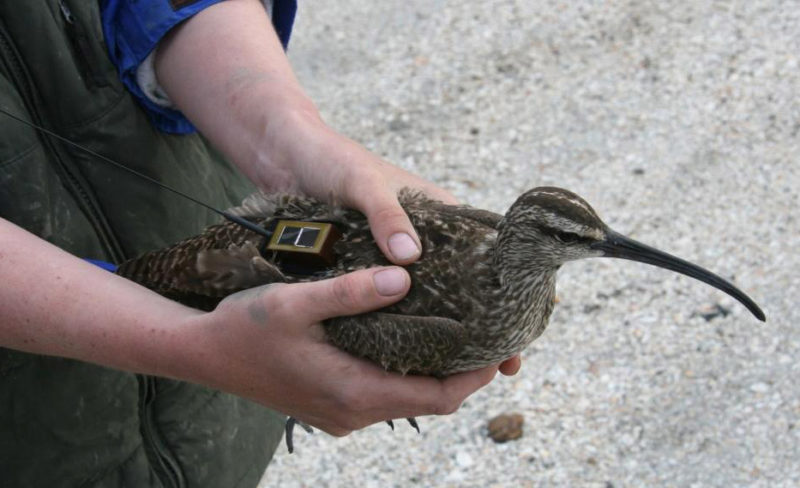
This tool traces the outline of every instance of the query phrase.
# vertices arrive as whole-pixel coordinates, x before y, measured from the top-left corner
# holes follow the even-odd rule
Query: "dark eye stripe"
[[[564,243],[570,243],[585,242],[589,243],[595,241],[592,238],[579,235],[580,234],[565,231],[546,226],[540,226],[541,230],[546,233],[550,235],[557,240]]]
[[[569,243],[577,242],[582,239],[578,234],[567,232],[560,231],[555,234],[554,237],[562,242]]]

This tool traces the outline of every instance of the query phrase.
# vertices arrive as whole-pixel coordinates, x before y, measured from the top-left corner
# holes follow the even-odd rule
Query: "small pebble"
[[[488,429],[489,437],[497,443],[502,443],[520,438],[523,433],[522,426],[523,428],[524,419],[522,415],[518,413],[512,413],[510,414],[501,414],[491,420],[488,425]]]

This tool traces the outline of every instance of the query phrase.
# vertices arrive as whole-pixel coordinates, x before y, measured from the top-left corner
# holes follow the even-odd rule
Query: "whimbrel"
[[[556,271],[567,261],[590,257],[614,257],[638,261],[679,272],[707,283],[736,298],[762,322],[766,316],[752,299],[726,280],[698,266],[635,241],[611,230],[582,198],[564,189],[540,186],[521,195],[504,216],[471,207],[446,205],[411,191],[400,192],[399,199],[417,230],[425,252],[421,259],[407,267],[413,284],[405,299],[381,311],[327,320],[324,325],[329,341],[351,354],[372,360],[388,370],[442,376],[498,363],[521,351],[544,331],[554,304]],[[365,217],[356,211],[330,206],[316,200],[303,197],[254,195],[231,213],[224,212],[1,108],[0,113],[222,215],[228,222],[207,228],[201,235],[123,263],[116,272],[179,302],[210,311],[227,295],[263,284],[321,279],[376,265],[389,264],[374,243]],[[287,424],[287,443],[290,447],[292,418]]]
[[[762,322],[766,318],[755,302],[728,281],[700,267],[640,243],[611,230],[584,199],[569,191],[552,187],[538,187],[523,193],[504,215],[465,206],[455,206],[433,201],[414,191],[403,190],[398,197],[417,231],[424,251],[420,260],[406,267],[413,282],[406,298],[380,311],[328,320],[323,324],[330,342],[351,354],[374,361],[386,369],[403,373],[443,376],[501,362],[520,352],[543,332],[554,306],[556,271],[567,261],[591,257],[613,257],[643,262],[682,273],[716,287],[738,300]],[[331,206],[306,197],[254,195],[231,212],[263,227],[274,229],[278,220],[294,221],[301,231],[305,221],[311,236],[319,233],[314,223],[331,223],[342,235],[334,244],[327,263],[317,263],[310,274],[299,274],[295,261],[268,249],[264,237],[230,222],[208,227],[203,234],[122,264],[118,273],[176,300],[210,311],[225,295],[270,282],[294,282],[327,278],[370,266],[389,264],[374,242],[365,217],[357,211]],[[289,240],[301,238],[296,228]]]

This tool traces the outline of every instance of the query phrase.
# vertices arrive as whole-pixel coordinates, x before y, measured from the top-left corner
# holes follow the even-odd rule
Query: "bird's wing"
[[[242,290],[266,284],[286,281],[285,277],[278,268],[264,259],[252,243],[248,242],[241,246],[230,245],[228,249],[214,249],[202,250],[198,252],[194,261],[187,261],[182,268],[174,270],[173,286],[177,291],[194,293],[212,297],[224,297]]]
[[[254,193],[247,197],[240,206],[229,209],[228,212],[237,216],[253,219],[284,219],[314,221],[325,221],[339,223],[344,223],[353,218],[352,212],[339,205],[326,203],[314,198],[305,196],[288,194],[274,194]]]
[[[499,214],[486,210],[475,208],[468,205],[452,205],[436,200],[431,199],[419,190],[408,188],[404,188],[398,193],[398,198],[401,204],[408,209],[421,209],[427,212],[433,212],[470,220],[480,223],[493,229],[497,228],[498,223],[502,220],[503,216]]]
[[[213,247],[199,239],[185,241],[167,249],[150,252],[121,264],[116,273],[172,299],[193,307],[208,310],[213,309],[220,300],[226,296],[245,289],[266,284],[286,281],[284,275],[273,265],[262,258],[257,249],[251,242],[247,241],[240,245],[233,243],[222,249]]]
[[[497,229],[497,226],[504,216],[487,210],[475,208],[467,205],[450,205],[440,202],[433,202],[430,204],[431,208],[443,214],[448,214],[457,216],[478,222],[487,226],[493,229]]]
[[[356,356],[368,359],[381,365],[388,370],[404,373],[430,374],[435,375],[444,368],[463,344],[465,339],[465,327],[459,322],[449,318],[425,316],[404,315],[380,312],[373,312],[355,316],[334,318],[325,322],[325,330],[330,341],[336,346]]]

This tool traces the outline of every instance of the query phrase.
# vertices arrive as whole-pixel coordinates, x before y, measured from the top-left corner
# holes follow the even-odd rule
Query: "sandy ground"
[[[800,152],[800,9],[795,1],[456,1],[416,0],[369,2],[340,0],[333,2],[302,1],[289,54],[301,80],[330,124],[394,163],[431,179],[472,205],[502,212],[526,189],[541,185],[563,186],[584,196],[614,229],[730,277],[763,306],[769,321],[763,325],[729,297],[696,281],[644,265],[616,260],[589,260],[565,265],[559,276],[559,303],[546,333],[525,352],[523,370],[513,378],[500,378],[471,398],[453,416],[421,419],[422,435],[401,424],[394,433],[379,424],[342,439],[297,433],[295,455],[279,452],[265,475],[263,487],[522,486],[800,486],[800,269],[800,172],[796,161]],[[521,412],[526,420],[524,437],[500,446],[486,437],[486,421],[502,412]],[[705,319],[703,313],[717,309],[725,312]]]

